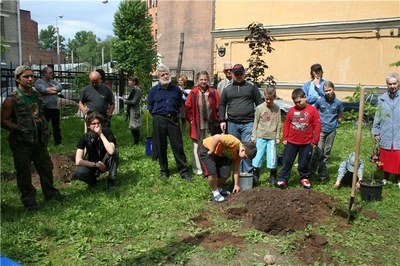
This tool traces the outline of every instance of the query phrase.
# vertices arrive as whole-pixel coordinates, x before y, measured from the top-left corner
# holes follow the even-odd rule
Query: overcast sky
[[[99,38],[103,40],[109,35],[113,36],[113,27],[114,15],[118,8],[120,0],[108,0],[108,3],[104,4],[102,0],[20,0],[20,9],[31,11],[31,19],[38,23],[38,32],[50,25],[56,26],[56,19],[59,29],[60,35],[67,39],[73,39],[76,32],[81,31],[91,31]],[[56,18],[59,16],[63,16],[63,18]]]

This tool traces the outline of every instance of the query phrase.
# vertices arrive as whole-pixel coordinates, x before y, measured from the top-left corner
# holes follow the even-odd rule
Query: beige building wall
[[[400,60],[400,51],[393,46],[400,44],[400,1],[251,1],[233,1],[215,0],[215,29],[213,33],[215,46],[226,48],[226,55],[221,57],[214,53],[215,73],[222,77],[222,66],[225,61],[231,61],[235,63],[241,63],[246,66],[250,51],[243,39],[246,33],[243,29],[253,22],[261,22],[267,27],[275,28],[278,35],[271,34],[277,39],[272,44],[274,51],[265,57],[269,68],[266,73],[275,77],[278,84],[290,86],[288,84],[300,85],[310,79],[310,66],[315,63],[322,64],[325,78],[344,88],[351,88],[359,84],[373,86],[384,86],[386,73],[400,71],[397,67],[389,67],[390,63]],[[366,28],[365,24],[376,25],[370,21],[378,19],[391,19],[395,22],[385,22],[385,28]],[[337,26],[319,29],[318,24],[325,24],[330,22],[339,22]],[[340,22],[358,21],[363,23],[341,25]],[[292,25],[297,25],[292,31],[288,30]]]

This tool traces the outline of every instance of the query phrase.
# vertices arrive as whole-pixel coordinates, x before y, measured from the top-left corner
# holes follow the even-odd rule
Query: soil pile
[[[53,173],[54,179],[61,179],[62,183],[69,182],[74,179],[75,165],[75,153],[67,153],[63,154],[51,154],[51,159],[53,163]],[[40,180],[36,170],[32,162],[32,183],[36,188],[40,188]],[[2,180],[15,180],[16,176],[15,170],[14,172],[2,172],[1,175]]]
[[[312,224],[316,223],[325,217],[332,215],[332,210],[336,205],[333,199],[325,194],[314,190],[296,189],[281,190],[272,188],[261,188],[257,189],[247,190],[231,195],[225,203],[223,203],[222,207],[229,218],[239,219],[243,219],[248,226],[264,232],[276,235],[277,234],[287,233],[299,230],[304,230],[308,224]]]

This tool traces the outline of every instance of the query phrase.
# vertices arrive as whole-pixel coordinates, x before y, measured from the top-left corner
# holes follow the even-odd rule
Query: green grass
[[[193,183],[188,184],[179,177],[172,154],[168,153],[173,176],[166,182],[160,181],[158,163],[145,156],[144,142],[138,146],[132,146],[133,141],[123,116],[114,116],[112,122],[113,131],[117,138],[121,156],[117,189],[111,193],[105,190],[105,179],[94,190],[88,190],[85,184],[78,181],[62,184],[56,184],[69,199],[64,203],[52,202],[43,203],[43,210],[33,213],[25,212],[19,199],[15,181],[1,180],[1,254],[11,258],[25,265],[163,265],[167,264],[216,265],[232,265],[234,261],[240,261],[244,265],[262,265],[251,257],[242,256],[245,250],[265,255],[264,244],[281,256],[280,264],[293,265],[298,263],[295,257],[296,242],[308,232],[315,232],[325,236],[329,243],[323,252],[333,257],[333,264],[346,265],[399,265],[398,259],[400,236],[400,225],[398,221],[400,210],[400,190],[392,183],[383,188],[383,200],[379,202],[363,202],[357,193],[355,207],[366,209],[379,213],[379,218],[373,219],[358,213],[351,227],[338,231],[336,219],[327,219],[324,225],[309,226],[306,230],[296,232],[286,236],[273,236],[254,230],[244,230],[240,222],[224,218],[217,207],[209,207],[210,192],[206,181],[200,176],[193,176]],[[336,198],[347,211],[350,194],[350,188],[336,190],[332,188],[339,164],[350,152],[355,150],[356,140],[356,130],[350,126],[343,125],[338,131],[329,167],[330,183],[313,187]],[[228,247],[210,252],[198,246],[183,243],[182,239],[205,231],[218,232],[227,232],[244,237],[248,247],[244,249]],[[49,152],[54,153],[75,152],[76,141],[83,132],[83,122],[78,119],[62,120],[63,147],[49,146]],[[368,160],[373,147],[373,142],[368,129],[364,129],[360,156],[365,162],[365,178],[370,177],[373,173],[373,166]],[[1,163],[2,171],[13,171],[13,163],[7,141],[8,132],[1,130]],[[210,213],[210,218],[216,225],[211,228],[197,228],[191,220],[206,208]],[[186,133],[184,139],[187,158],[191,162],[191,142]],[[288,187],[297,187],[297,170],[293,168],[293,177]],[[266,175],[263,173],[261,186],[267,186]],[[37,194],[39,203],[43,202],[43,196],[39,190]],[[378,178],[382,178],[382,174],[378,172]]]

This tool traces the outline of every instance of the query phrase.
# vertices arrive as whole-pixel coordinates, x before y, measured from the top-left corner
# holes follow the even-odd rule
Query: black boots
[[[260,175],[259,168],[254,168],[253,171],[253,187],[257,187],[259,183],[259,177]]]
[[[271,169],[270,172],[269,184],[273,186],[276,186],[277,182],[276,173],[277,175],[277,169]]]

